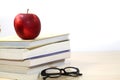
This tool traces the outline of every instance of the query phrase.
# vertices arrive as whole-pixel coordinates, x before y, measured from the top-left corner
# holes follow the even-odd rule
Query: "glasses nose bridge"
[[[66,71],[62,68],[61,70],[60,68],[60,73],[66,73]]]

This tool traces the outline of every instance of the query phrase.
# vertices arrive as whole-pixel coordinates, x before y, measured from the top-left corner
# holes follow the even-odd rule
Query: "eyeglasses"
[[[79,72],[81,71],[77,68],[75,67],[70,67],[60,68],[62,69],[54,67],[52,68],[48,68],[41,71],[41,75],[43,76],[43,80],[47,80],[45,79],[49,77],[50,78],[56,78],[62,76],[60,75],[68,76],[77,77],[82,75],[83,74]]]

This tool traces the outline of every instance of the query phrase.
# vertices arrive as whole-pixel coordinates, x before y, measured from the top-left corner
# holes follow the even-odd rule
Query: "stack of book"
[[[69,58],[70,56],[70,45],[69,34],[50,34],[48,35],[41,35],[37,38],[33,40],[22,40],[18,37],[16,36],[1,38],[0,41],[0,77],[10,78],[14,79],[23,80],[37,80],[40,72],[44,69],[47,68],[52,67],[56,67],[64,65],[65,60]]]

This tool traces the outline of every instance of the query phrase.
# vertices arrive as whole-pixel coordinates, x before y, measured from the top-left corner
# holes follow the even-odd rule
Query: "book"
[[[38,72],[31,74],[19,73],[5,72],[0,71],[0,76],[1,78],[5,78],[9,80],[42,80],[41,73],[40,75],[41,70],[37,70],[39,71]],[[54,67],[65,67],[70,65],[71,64],[67,62],[67,64],[65,60],[62,61],[62,59],[60,62],[58,61],[50,63],[50,66],[49,63],[46,65],[47,67],[44,67],[42,70],[47,68]],[[49,66],[47,66],[47,65],[48,65]]]
[[[58,60],[50,62],[36,66],[32,67],[25,67],[21,66],[7,65],[1,65],[0,63],[0,72],[9,72],[13,73],[26,74],[33,74],[38,73],[42,70],[49,67],[56,67],[64,64],[65,59],[60,59],[62,60]]]
[[[15,36],[1,37],[0,40],[0,48],[28,48],[29,49],[41,46],[41,45],[45,45],[51,43],[62,41],[70,39],[68,38],[69,36],[70,35],[66,33],[64,34],[43,34],[39,35],[36,39],[30,40],[24,40],[18,37],[19,36]]]
[[[0,78],[0,80],[14,80],[16,79],[12,79],[4,78]]]
[[[4,72],[0,72],[0,76],[2,79],[13,80],[42,80],[42,77],[38,75],[41,75],[39,73],[33,74],[22,74],[16,73]]]
[[[14,66],[27,67],[32,67],[44,64],[50,62],[57,61],[58,60],[70,58],[70,52],[68,51],[62,51],[58,53],[58,54],[46,56],[47,57],[42,57],[38,58],[40,57],[34,59],[22,60],[23,61],[19,60],[0,60],[0,65],[5,65]],[[0,68],[1,68],[1,67],[0,66]]]
[[[42,56],[46,56],[52,54],[50,55],[54,54],[58,53],[56,52],[63,51],[70,50],[70,41],[68,40],[66,41],[58,42],[50,44],[44,45],[40,47],[30,50],[26,49],[21,49],[23,50],[19,49],[0,49],[0,59],[17,60],[24,60],[36,58]]]

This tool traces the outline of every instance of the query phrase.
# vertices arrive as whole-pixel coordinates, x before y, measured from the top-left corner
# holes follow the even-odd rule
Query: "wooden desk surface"
[[[81,72],[82,74],[83,72],[83,76],[77,77],[71,77],[61,76],[63,77],[52,79],[54,78],[50,79],[50,78],[46,80],[120,80],[120,52],[78,52],[76,53],[71,53],[71,57],[68,61],[68,62],[70,61],[71,62],[71,66],[74,66],[79,68]],[[1,78],[0,80],[6,80],[8,79],[3,79]]]

